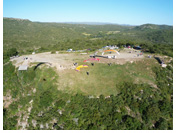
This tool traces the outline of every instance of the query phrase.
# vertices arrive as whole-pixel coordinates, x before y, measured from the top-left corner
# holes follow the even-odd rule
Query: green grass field
[[[59,90],[63,90],[67,92],[68,93],[73,93],[71,94],[78,93],[82,93],[87,95],[91,95],[98,96],[102,94],[106,96],[113,94],[115,95],[120,92],[119,91],[118,87],[121,83],[126,82],[132,82],[140,84],[147,83],[153,85],[155,84],[155,75],[152,71],[152,67],[158,65],[154,59],[146,59],[132,63],[127,63],[123,65],[112,64],[111,66],[108,66],[108,64],[99,63],[95,63],[95,65],[91,66],[90,62],[88,63],[79,62],[79,64],[85,64],[89,66],[88,68],[83,68],[78,72],[74,70],[68,70],[61,72],[59,72],[59,79],[58,84]],[[86,74],[87,70],[89,73],[89,75]]]

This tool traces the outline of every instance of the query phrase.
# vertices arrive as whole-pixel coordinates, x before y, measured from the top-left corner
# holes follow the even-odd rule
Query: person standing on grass
[[[109,66],[111,66],[111,63],[108,63]]]
[[[89,72],[87,70],[86,74],[89,75]]]

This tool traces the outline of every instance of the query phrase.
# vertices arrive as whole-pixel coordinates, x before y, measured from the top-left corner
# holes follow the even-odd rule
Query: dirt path
[[[29,65],[30,64],[42,62],[46,62],[51,63],[51,67],[55,67],[57,70],[74,69],[75,69],[75,65],[74,67],[73,63],[78,62],[82,62],[85,60],[90,58],[89,55],[90,54],[84,55],[78,53],[74,53],[56,54],[52,54],[49,52],[44,52],[46,53],[42,53],[31,55],[24,55],[17,58],[15,58],[11,60],[16,67],[18,67],[22,64],[25,64],[27,61]],[[127,62],[132,62],[140,60],[145,57],[143,56],[137,56],[137,53],[139,52],[135,52],[129,53],[129,51],[123,51],[119,53],[121,54],[119,55],[115,55],[118,57],[115,59],[99,58],[100,60],[99,64],[100,63],[109,63],[124,64]],[[24,60],[25,57],[28,57],[28,61]],[[112,56],[114,54],[108,54]],[[107,53],[106,55],[108,55]]]
[[[30,64],[35,63],[46,62],[51,63],[52,68],[53,67],[56,67],[58,71],[59,70],[70,69],[74,69],[73,65],[76,61],[83,60],[89,56],[87,55],[83,55],[71,53],[65,54],[50,54],[50,52],[45,52],[47,53],[41,53],[33,55],[27,55],[21,56],[17,58],[15,58],[11,60],[16,67],[18,67],[22,64],[25,64],[23,63],[27,61],[23,59],[26,57],[28,57],[28,62],[32,63]]]

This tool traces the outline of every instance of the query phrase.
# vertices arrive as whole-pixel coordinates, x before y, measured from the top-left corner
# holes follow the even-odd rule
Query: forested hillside
[[[32,22],[29,20],[9,18],[4,18],[3,21],[3,130],[49,130],[53,129],[60,130],[173,130],[173,62],[172,58],[173,54],[173,26],[146,24],[139,26],[127,26],[106,24],[104,25],[94,25],[80,24],[52,23]],[[124,64],[119,64],[120,60],[124,62],[125,58],[113,59],[105,59],[100,58],[100,61],[92,63],[83,61],[97,50],[107,45],[117,45],[124,55],[128,55]],[[78,72],[74,68],[62,69],[61,61],[67,65],[76,62],[80,65],[84,64],[90,66]],[[34,61],[38,54],[42,59],[48,57],[49,61],[56,55],[61,55],[54,58],[53,64],[58,64],[59,68],[53,67],[42,62]],[[26,71],[19,71],[17,66],[25,62],[26,61],[31,63]],[[69,48],[76,50],[90,49],[89,53],[84,55],[77,52],[65,52]],[[133,57],[128,48],[124,48],[125,44],[127,46],[141,46],[142,50],[133,50]],[[166,60],[167,67],[162,67],[155,58],[155,55]],[[20,55],[14,58],[19,59],[10,61],[10,57]],[[148,54],[153,56],[150,59]],[[139,53],[143,54],[138,57]],[[28,54],[32,55],[31,59]],[[35,51],[34,55],[31,53]],[[48,52],[47,54],[42,52]],[[28,55],[28,61],[26,58]]]
[[[90,95],[86,95],[86,93],[82,92],[75,94],[64,92],[66,91],[57,90],[56,82],[59,77],[52,69],[44,67],[44,68],[33,71],[33,67],[26,71],[16,71],[14,66],[10,63],[3,66],[4,70],[3,79],[4,83],[3,92],[7,99],[11,97],[9,108],[3,108],[3,129],[20,129],[37,130],[41,129],[48,130],[55,129],[60,130],[87,129],[96,130],[94,129],[105,130],[173,130],[173,76],[172,61],[167,68],[162,68],[158,66],[153,67],[153,71],[156,75],[156,88],[152,87],[148,84],[136,84],[129,81],[123,82],[116,84],[116,90],[120,93],[107,96],[101,95],[97,97]],[[111,89],[112,86],[108,86],[107,90]],[[99,89],[95,87],[94,89]]]
[[[172,56],[171,52],[168,50],[172,51],[173,39],[173,26],[147,24],[139,26],[132,26],[110,25],[97,25],[75,24],[51,23],[32,22],[28,20],[8,18],[3,18],[3,38],[4,54],[6,54],[6,51],[11,48],[15,48],[21,53],[25,53],[29,52],[30,53],[35,50],[41,52],[41,51],[64,50],[71,48],[75,50],[82,49],[90,49],[94,50],[106,45],[113,45],[113,44],[121,46],[126,45],[124,44],[131,45],[143,45],[143,47],[147,49],[151,52],[150,50],[154,45],[155,50],[152,52],[163,53]]]

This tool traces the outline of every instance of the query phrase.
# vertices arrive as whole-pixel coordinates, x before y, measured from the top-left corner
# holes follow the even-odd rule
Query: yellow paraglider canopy
[[[77,67],[76,70],[76,71],[80,71],[80,68],[85,68],[89,66],[87,65],[81,65]]]

